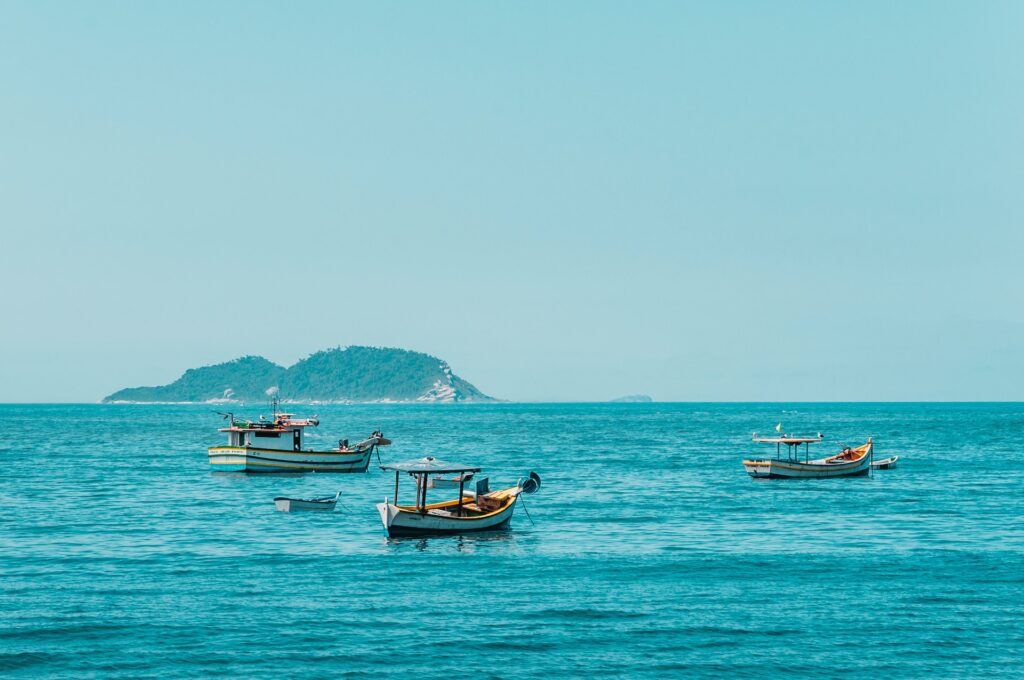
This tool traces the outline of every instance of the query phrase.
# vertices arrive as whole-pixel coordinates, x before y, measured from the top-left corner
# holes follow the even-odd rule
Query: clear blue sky
[[[1024,2],[587,3],[3,3],[0,7],[0,222],[0,401],[94,401],[123,386],[169,383],[186,368],[257,353],[286,365],[328,345],[395,345],[435,353],[489,394],[516,400],[599,400],[637,392],[668,400],[1019,400],[1024,390]]]

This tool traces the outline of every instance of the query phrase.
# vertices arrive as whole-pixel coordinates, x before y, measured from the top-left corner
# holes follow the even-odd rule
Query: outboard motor
[[[531,471],[528,478],[521,483],[522,493],[529,495],[537,492],[541,486],[541,478],[535,471]]]

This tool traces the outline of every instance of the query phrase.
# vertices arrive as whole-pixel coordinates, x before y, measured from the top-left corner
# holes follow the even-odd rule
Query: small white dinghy
[[[333,512],[342,492],[338,491],[334,497],[326,497],[302,499],[298,498],[280,497],[274,498],[275,506],[278,511],[288,512],[300,510],[322,511]]]
[[[899,456],[893,456],[877,461],[873,461],[871,465],[873,469],[892,469],[896,468],[897,462],[899,460]]]

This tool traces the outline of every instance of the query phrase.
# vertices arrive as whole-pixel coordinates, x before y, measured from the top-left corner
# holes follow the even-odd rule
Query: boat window
[[[279,438],[281,433],[277,432],[255,431],[254,433],[256,437],[273,438]]]

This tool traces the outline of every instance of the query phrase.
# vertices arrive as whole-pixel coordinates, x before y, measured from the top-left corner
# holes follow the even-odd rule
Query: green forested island
[[[233,402],[264,401],[275,395],[284,401],[309,402],[489,402],[496,401],[453,373],[445,361],[429,355],[404,349],[353,346],[320,351],[287,368],[259,356],[245,356],[229,362],[187,370],[179,379],[167,386],[124,388],[104,398],[102,402]]]

